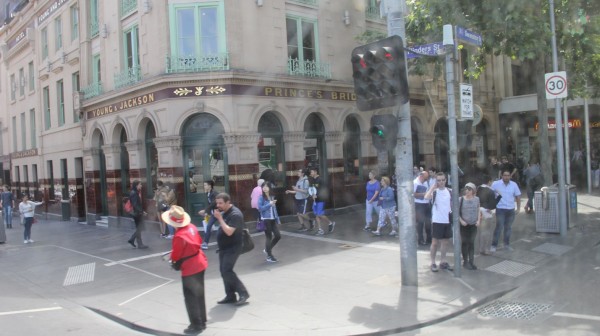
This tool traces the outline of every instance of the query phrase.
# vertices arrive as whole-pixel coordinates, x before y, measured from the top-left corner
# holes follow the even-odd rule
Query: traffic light
[[[395,116],[390,114],[385,114],[383,115],[373,115],[371,118],[371,123],[370,132],[372,136],[372,141],[375,148],[380,151],[392,150],[396,147],[398,128],[398,122]]]
[[[357,106],[359,110],[366,111],[403,104],[408,102],[409,97],[406,68],[405,65],[405,55],[402,40],[399,36],[395,35],[369,44],[357,47],[352,52],[351,60],[353,69],[354,86],[357,97]]]

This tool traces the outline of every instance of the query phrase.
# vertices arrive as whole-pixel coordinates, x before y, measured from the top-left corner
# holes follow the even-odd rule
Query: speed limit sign
[[[560,71],[562,72],[545,73],[545,85],[546,97],[547,99],[566,98],[568,94],[567,87],[567,77],[565,71]]]

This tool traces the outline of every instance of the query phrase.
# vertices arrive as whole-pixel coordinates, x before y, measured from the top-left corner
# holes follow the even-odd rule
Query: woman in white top
[[[34,202],[29,200],[29,196],[27,194],[23,194],[22,201],[19,205],[19,213],[23,216],[24,222],[24,244],[35,242],[31,238],[31,227],[33,223],[35,212],[35,206],[43,204],[43,202]]]

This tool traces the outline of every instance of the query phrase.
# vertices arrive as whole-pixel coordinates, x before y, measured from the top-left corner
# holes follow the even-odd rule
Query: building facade
[[[386,21],[380,18],[377,1],[289,0],[255,1],[119,0],[117,5],[102,0],[58,0],[50,1],[17,1],[0,33],[3,79],[0,88],[5,111],[1,120],[1,159],[4,181],[18,190],[46,200],[47,214],[94,224],[101,220],[117,226],[123,219],[123,202],[134,179],[143,181],[147,212],[154,213],[153,194],[158,179],[176,188],[178,202],[193,216],[207,205],[202,182],[214,180],[216,190],[229,192],[241,210],[250,208],[249,196],[259,176],[267,176],[275,185],[281,214],[293,214],[293,199],[284,193],[294,184],[296,169],[317,166],[331,191],[328,207],[337,208],[363,203],[365,178],[369,170],[378,168],[377,153],[372,145],[368,127],[372,113],[359,112],[355,105],[349,52],[360,43],[354,38],[368,30],[386,32]],[[443,80],[410,77],[414,164],[449,169],[446,85]],[[473,130],[472,141],[463,147],[470,165],[485,164],[488,155],[497,155],[499,87],[511,78],[511,70],[500,66],[506,62],[499,57],[480,79],[473,83],[476,100],[482,111]]]

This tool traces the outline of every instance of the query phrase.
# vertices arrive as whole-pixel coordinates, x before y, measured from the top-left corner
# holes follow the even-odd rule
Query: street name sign
[[[427,44],[408,47],[404,48],[407,50],[406,56],[407,54],[407,59],[411,59],[418,58],[424,56],[438,56],[444,54],[444,48],[442,42],[436,42]]]
[[[482,36],[479,34],[468,29],[461,27],[457,26],[456,29],[456,33],[457,39],[465,43],[473,45],[480,47],[482,44]]]
[[[550,99],[567,98],[568,94],[567,85],[567,76],[565,71],[559,71],[561,72],[545,73],[545,83],[546,99]]]
[[[460,95],[461,115],[461,119],[473,119],[474,117],[473,108],[473,104],[472,85],[468,84],[460,83]]]

